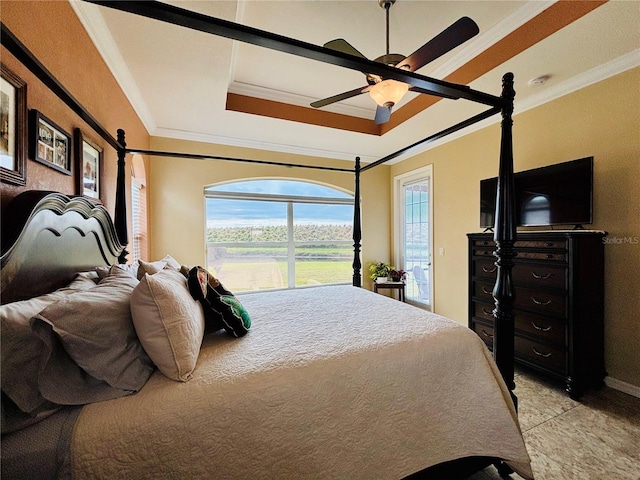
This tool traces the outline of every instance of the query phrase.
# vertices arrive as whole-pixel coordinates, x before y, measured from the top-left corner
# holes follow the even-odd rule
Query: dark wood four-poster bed
[[[516,232],[514,215],[512,142],[513,76],[506,73],[499,97],[266,32],[154,2],[93,2],[187,27],[402,81],[448,98],[462,98],[490,106],[487,111],[370,164],[341,170],[355,176],[353,285],[241,295],[240,300],[251,318],[252,330],[240,340],[222,330],[204,333],[206,317],[201,305],[189,296],[189,283],[171,257],[153,263],[139,262],[134,270],[126,264],[127,231],[124,157],[129,153],[263,163],[290,167],[329,168],[128,148],[121,129],[115,139],[3,24],[2,44],[118,152],[118,170],[114,222],[103,206],[55,192],[27,191],[17,196],[2,214],[2,478],[462,478],[493,463],[504,473],[513,469],[526,478],[534,478],[517,420],[513,362],[513,287],[511,279]],[[495,321],[493,356],[473,331],[452,321],[362,289],[360,251],[360,177],[365,171],[499,112],[503,118],[495,233],[496,248]],[[185,338],[173,339],[178,319]],[[156,348],[170,349],[168,365],[162,357]]]

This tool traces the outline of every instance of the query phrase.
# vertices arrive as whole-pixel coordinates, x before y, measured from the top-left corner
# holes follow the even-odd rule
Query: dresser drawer
[[[567,296],[563,293],[553,293],[530,288],[515,286],[516,297],[514,307],[517,309],[526,309],[534,312],[538,314],[560,316],[564,318],[567,314]],[[484,292],[486,286],[481,286],[479,291]]]
[[[520,287],[515,286],[515,297],[514,310],[524,309],[536,312],[538,314],[565,317],[567,314],[567,299],[565,293],[561,292],[549,292],[532,288]],[[482,281],[473,281],[473,295],[475,299],[493,304],[494,301],[492,293],[494,284]]]
[[[487,346],[491,349],[493,348],[493,330],[494,332],[493,326],[487,325],[483,323],[477,322],[473,322],[473,329],[480,338],[484,341]]]
[[[476,239],[472,241],[472,246],[475,247],[488,247],[488,249],[493,250],[495,247],[495,241],[493,241],[493,239],[488,238],[486,239]]]
[[[472,273],[474,276],[485,277],[495,282],[497,267],[494,263],[495,261],[495,256],[490,259],[478,259],[473,261],[473,269]]]
[[[489,304],[480,302],[472,301],[473,317],[481,318],[490,322],[494,322],[493,312],[494,304]]]
[[[567,268],[563,266],[553,266],[537,264],[519,263],[514,266],[512,270],[512,277],[515,284],[525,284],[534,286],[538,286],[567,289]]]
[[[476,281],[478,282],[473,282],[474,287],[473,292],[474,297],[491,303],[495,303],[493,298],[492,293],[494,282]]]
[[[514,331],[518,334],[525,335],[535,340],[562,346],[566,345],[567,337],[567,326],[565,322],[532,314],[522,311],[515,311]],[[482,323],[486,323],[488,329],[493,329],[494,319],[492,310],[494,306],[478,302],[473,302],[473,313],[474,321],[479,318]],[[482,333],[476,330],[479,335]]]
[[[567,252],[548,252],[526,251],[517,251],[516,259],[522,259],[539,260],[553,262],[560,262],[567,263]]]
[[[515,339],[515,355],[519,358],[535,364],[538,366],[564,373],[567,366],[566,351],[562,349],[557,348],[516,336]]]
[[[567,249],[567,239],[552,239],[546,240],[519,240],[515,243],[515,247],[519,249],[521,248],[542,249]]]
[[[493,254],[494,250],[494,248],[485,247],[483,248],[474,248],[473,251],[473,255],[476,256],[489,257],[494,259],[493,261],[495,261],[495,257]]]
[[[567,289],[567,267],[560,265],[549,265],[517,262],[517,259],[515,264],[512,269],[512,278],[514,283],[534,286]],[[472,264],[472,275],[478,277],[482,277],[494,283],[497,275],[497,267],[494,263],[494,259],[483,259],[475,259]]]
[[[537,340],[562,346],[566,345],[567,339],[567,324],[563,321],[555,320],[521,311],[516,311],[515,316],[515,329],[518,333],[533,337]]]
[[[514,244],[515,249],[567,249],[567,240],[563,239],[527,240],[518,239]],[[474,239],[472,242],[472,246],[476,248],[486,248],[490,250],[495,249],[496,242],[491,238],[484,239]]]

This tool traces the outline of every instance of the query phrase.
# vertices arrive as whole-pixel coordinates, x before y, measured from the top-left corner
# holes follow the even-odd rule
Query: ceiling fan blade
[[[349,43],[343,39],[335,39],[324,44],[323,47],[328,48],[345,53],[363,58],[367,58],[365,56]]]
[[[368,84],[367,86],[359,87],[359,88],[323,99],[314,102],[310,104],[313,108],[318,108],[334,103],[350,98],[357,96],[368,91],[370,87]]]
[[[390,119],[391,111],[392,107],[380,106],[378,106],[376,110],[375,118],[374,123],[377,124],[381,124],[385,123]]]
[[[411,71],[415,71],[453,49],[479,33],[478,25],[474,21],[468,17],[462,17],[410,55],[403,61],[395,65],[399,68]]]

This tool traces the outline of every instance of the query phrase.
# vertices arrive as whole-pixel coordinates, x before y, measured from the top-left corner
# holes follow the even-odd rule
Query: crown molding
[[[562,97],[571,93],[579,90],[636,67],[640,65],[640,49],[636,49],[609,62],[593,68],[579,75],[557,84],[536,94],[528,96],[520,102],[516,102],[517,113],[521,113]]]
[[[213,135],[159,127],[152,135],[156,137],[171,138],[179,140],[183,140],[237,147],[271,151],[276,152],[326,158],[349,161],[353,162],[358,155],[363,163],[370,163],[378,159],[377,157],[359,154],[354,154],[342,151],[296,146],[292,145],[246,139],[227,136]]]

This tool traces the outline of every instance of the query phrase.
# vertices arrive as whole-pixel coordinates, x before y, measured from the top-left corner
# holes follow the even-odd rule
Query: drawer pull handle
[[[488,241],[484,241],[483,240],[482,245],[489,245],[489,242]]]
[[[536,355],[546,358],[550,357],[552,354],[551,352],[545,353],[540,352],[534,347],[532,347],[533,350]]]
[[[491,290],[487,290],[486,287],[483,286],[482,288],[482,292],[486,294],[492,294],[492,291]]]
[[[497,267],[495,266],[492,268],[482,267],[483,272],[488,273],[494,273],[497,269]]]
[[[546,257],[548,259],[553,259],[554,257],[554,255],[552,254],[547,254]]]
[[[489,338],[493,338],[493,334],[488,333],[485,329],[482,329],[482,334],[487,337]]]
[[[537,279],[549,279],[552,275],[553,274],[549,273],[545,275],[536,274],[533,270],[531,273],[534,278]]]
[[[535,322],[531,321],[532,326],[537,330],[541,331],[546,332],[552,329],[552,326],[544,327],[537,326]]]
[[[491,311],[487,311],[485,307],[482,307],[482,312],[487,315],[493,315],[493,312]]]
[[[550,300],[546,301],[542,301],[538,300],[533,296],[531,298],[533,302],[537,305],[546,306],[550,304],[551,304],[552,301]]]
[[[546,247],[553,247],[554,243],[553,245],[553,242],[545,242],[544,245]]]

